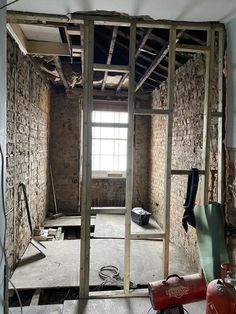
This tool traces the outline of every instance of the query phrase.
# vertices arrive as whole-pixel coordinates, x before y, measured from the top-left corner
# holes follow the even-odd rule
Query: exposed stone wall
[[[26,184],[29,200],[30,210],[33,226],[42,222],[46,214],[48,191],[48,143],[49,136],[48,132],[49,128],[49,89],[38,74],[26,57],[22,55],[16,43],[8,36],[7,49],[7,87],[8,91],[7,114],[7,176],[6,193],[7,215],[7,230],[6,243],[8,262],[10,267],[12,268],[25,250],[30,236],[25,207],[22,196],[22,191],[17,188],[21,182]]]
[[[50,161],[53,175],[58,211],[70,213],[78,212],[79,208],[79,179],[80,157],[80,140],[81,108],[80,95],[76,90],[72,90],[65,93],[64,89],[55,88],[51,94],[51,127],[50,150]],[[51,204],[51,208],[53,208],[52,197],[52,193],[50,193]]]
[[[178,69],[176,73],[173,126],[172,161],[172,169],[189,169],[193,167],[201,168],[202,141],[204,92],[205,61],[203,56],[196,56],[193,60],[189,60],[185,65]],[[164,212],[164,182],[165,160],[165,148],[166,116],[152,117],[151,128],[150,178],[150,207],[156,219],[162,227],[163,224]],[[181,224],[183,212],[183,205],[185,198],[187,186],[187,176],[172,176],[171,197],[171,240],[180,246],[184,246],[187,254],[194,262],[198,262],[198,256],[196,248],[196,236],[195,231],[191,226],[187,235]],[[211,198],[215,197],[217,183],[215,176],[217,168],[217,123],[216,119],[212,119],[212,127],[211,131],[213,140],[211,142],[211,181],[212,185],[209,192]],[[162,108],[166,107],[167,101],[167,82],[161,84],[160,89],[153,92],[152,104],[153,108]],[[216,98],[217,86],[215,86],[214,90]]]

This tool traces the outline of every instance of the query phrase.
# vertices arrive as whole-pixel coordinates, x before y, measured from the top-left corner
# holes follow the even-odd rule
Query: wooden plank
[[[171,175],[189,175],[191,172],[191,170],[184,170],[172,169],[171,171]],[[203,170],[199,170],[199,174],[201,175],[205,175],[205,171]]]
[[[94,127],[106,127],[115,128],[113,127],[122,128],[126,128],[128,127],[128,123],[107,123],[93,122],[92,125]]]
[[[32,297],[30,304],[30,306],[37,306],[39,302],[40,297],[41,289],[36,289]]]
[[[210,161],[210,138],[211,116],[211,112],[213,97],[212,92],[213,94],[213,80],[214,74],[213,70],[214,64],[214,56],[215,34],[215,30],[209,30],[207,37],[207,46],[210,46],[210,52],[206,54],[206,62],[205,85],[204,109],[203,120],[203,139],[202,162],[202,167],[205,171],[205,175],[202,181],[202,204],[208,204],[209,175]]]
[[[205,53],[209,51],[210,49],[210,47],[208,46],[189,45],[181,44],[177,44],[176,47],[176,51],[178,52],[195,53]]]
[[[135,57],[135,61],[139,55],[141,50],[145,44],[148,39],[150,34],[152,31],[152,29],[148,29],[147,31],[141,39],[136,52]],[[128,77],[128,73],[125,73],[122,77],[117,87],[116,92],[119,92],[120,88],[121,90],[122,85],[127,77]]]
[[[136,41],[136,25],[132,23],[130,27],[129,55],[129,78],[128,101],[128,105],[129,125],[128,129],[127,150],[127,161],[126,184],[126,202],[125,225],[125,248],[124,265],[125,269],[124,276],[124,293],[129,295],[130,283],[130,253],[131,245],[130,241],[131,227],[131,213],[133,201],[133,153],[134,123],[134,117],[135,97],[134,93],[135,89],[135,63]]]
[[[224,26],[222,23],[214,22],[191,22],[163,20],[152,20],[140,21],[140,19],[127,17],[107,16],[92,15],[76,14],[78,13],[70,14],[69,20],[67,15],[61,15],[45,14],[29,12],[8,11],[7,18],[8,22],[13,23],[23,24],[27,24],[54,25],[61,25],[59,26],[74,24],[83,24],[85,19],[87,20],[94,21],[95,25],[123,26],[130,26],[132,22],[137,24],[137,27],[152,28],[163,28],[168,29],[172,26],[174,26],[178,29],[197,30],[207,30],[211,27],[216,27],[224,30]]]
[[[118,28],[116,25],[113,29],[112,36],[110,44],[108,56],[107,61],[108,66],[110,64],[111,64],[113,53],[116,41],[117,36]],[[104,78],[102,84],[101,91],[104,91],[108,75],[108,71],[105,71],[104,76]]]
[[[90,231],[91,209],[91,165],[92,143],[92,134],[91,117],[93,98],[92,92],[93,88],[93,64],[94,42],[94,26],[93,22],[85,21],[84,28],[84,86],[83,109],[83,119],[82,162],[82,172],[81,195],[81,243],[80,266],[80,298],[86,298],[89,294],[89,281],[90,259]]]
[[[80,34],[81,46],[81,59],[82,75],[82,82],[83,84],[84,72],[84,26],[82,23],[80,26],[81,36]]]
[[[80,227],[81,225],[81,217],[79,216],[64,216],[54,219],[46,219],[44,222],[44,227],[64,227],[75,226]],[[96,216],[92,216],[91,219],[91,225],[95,225]]]
[[[166,144],[165,153],[166,157],[165,170],[165,177],[164,206],[165,210],[164,221],[164,228],[165,236],[163,244],[163,267],[164,277],[167,277],[169,273],[169,251],[170,229],[170,222],[171,190],[171,173],[172,151],[172,140],[173,118],[174,91],[175,83],[175,57],[176,35],[176,29],[173,27],[171,27],[169,37],[169,59],[168,66],[169,64],[168,73],[168,77],[167,106],[170,112],[166,119]]]
[[[155,69],[166,56],[168,54],[169,50],[169,45],[167,42],[166,44],[155,58],[152,63],[146,71],[143,76],[137,84],[135,90],[135,92],[137,92],[148,78]],[[183,32],[184,31],[179,32],[176,38],[177,43],[178,41],[181,36]]]
[[[91,209],[91,213],[94,214],[125,214],[126,208],[124,207],[92,207]]]
[[[8,24],[7,25],[7,29],[8,31],[11,35],[18,45],[21,51],[26,55],[27,53],[27,44],[28,42],[22,30],[18,24],[10,23]]]
[[[62,227],[58,227],[55,237],[55,240],[60,241],[58,240],[62,240]]]
[[[60,56],[70,56],[70,52],[69,49],[68,44],[64,43],[51,42],[37,41],[28,41],[27,44],[27,50],[29,54],[40,55]]]
[[[206,43],[200,39],[196,37],[185,31],[185,33],[183,35],[184,38],[189,39],[194,41],[200,45],[204,46],[205,44],[206,46]]]
[[[103,72],[103,71],[107,72],[105,71],[111,72],[124,73],[129,72],[129,67],[127,66],[121,65],[105,64],[94,64],[93,68],[95,72],[96,71],[100,71]]]
[[[63,71],[61,62],[59,57],[58,56],[54,58],[54,61],[57,71],[66,90],[69,89],[69,85],[66,79]]]
[[[223,143],[223,89],[223,79],[224,57],[225,35],[225,30],[220,30],[218,34],[219,34],[219,41],[218,54],[219,60],[218,67],[218,113],[221,113],[221,117],[218,118],[218,184],[217,199],[220,204],[224,204],[224,157],[223,150],[224,152]]]
[[[111,299],[118,298],[124,298],[141,297],[145,297],[149,296],[149,294],[148,289],[142,288],[144,289],[140,289],[132,290],[129,295],[124,294],[124,292],[120,290],[102,291],[100,291],[90,292],[90,299],[103,299],[107,298]]]
[[[76,36],[80,36],[81,32],[79,27],[78,29],[78,26],[68,26],[67,28],[67,32],[69,35]]]
[[[137,108],[134,110],[134,114],[137,115],[168,115],[170,113],[169,109],[152,109],[150,108],[146,109],[141,108]]]

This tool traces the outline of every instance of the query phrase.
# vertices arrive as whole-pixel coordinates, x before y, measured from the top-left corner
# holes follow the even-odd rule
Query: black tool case
[[[132,209],[131,214],[132,221],[141,226],[146,225],[148,225],[151,214],[147,211],[140,207],[136,207]]]

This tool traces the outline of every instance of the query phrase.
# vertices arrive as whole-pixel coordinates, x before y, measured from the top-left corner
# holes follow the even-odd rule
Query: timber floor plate
[[[47,249],[47,255],[44,259],[41,254],[37,252],[33,246],[29,245],[26,251],[12,276],[11,280],[17,289],[57,288],[62,287],[75,287],[79,286],[79,280],[80,240],[66,240],[62,241],[43,242]],[[131,241],[131,280],[137,284],[145,285],[150,281],[162,279],[162,256],[163,244],[159,241],[140,240],[136,241]],[[90,244],[91,250],[90,277],[90,286],[99,286],[102,282],[98,275],[100,268],[106,265],[114,265],[118,267],[122,278],[124,275],[124,240],[120,239],[92,239]],[[178,273],[179,275],[190,274],[196,272],[192,267],[188,267],[188,262],[185,256],[184,251],[174,245],[170,245],[170,273]]]
[[[44,227],[64,227],[77,226],[81,226],[81,217],[79,216],[63,216],[55,219],[51,219],[47,218],[44,222]],[[94,226],[95,224],[96,217],[94,216],[92,217],[91,218],[91,226]]]
[[[120,239],[124,238],[125,232],[125,216],[123,215],[107,214],[97,214],[96,217],[95,225],[94,238],[120,238]],[[162,232],[161,228],[158,225],[154,220],[153,218],[150,218],[149,223],[147,226],[140,226],[132,221],[131,222],[131,233],[140,234],[153,234]]]

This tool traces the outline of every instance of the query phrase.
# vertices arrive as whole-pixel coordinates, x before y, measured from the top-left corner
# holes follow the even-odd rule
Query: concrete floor
[[[79,301],[75,300],[65,301],[63,305],[51,305],[27,307],[23,307],[23,313],[26,314],[155,314],[156,312],[151,307],[150,301],[148,297],[140,297],[138,298],[128,298],[106,299]],[[195,303],[184,305],[184,308],[191,314],[205,314],[205,301],[200,301]],[[20,308],[11,308],[10,310],[12,314],[20,314]]]
[[[18,290],[27,289],[69,287],[75,287],[79,286],[80,270],[79,264],[80,256],[80,240],[65,240],[61,241],[43,242],[47,249],[47,255],[44,259],[41,254],[30,244],[12,276],[11,280]],[[146,285],[148,282],[163,279],[162,262],[163,243],[160,241],[138,240],[140,241],[131,241],[131,280],[137,284]],[[124,276],[124,239],[91,239],[90,285],[93,286],[99,286],[102,282],[98,275],[100,268],[106,265],[113,265],[118,267],[121,277]],[[195,273],[196,269],[187,264],[187,260],[182,249],[170,244],[170,273],[176,273],[180,275],[185,275]]]

